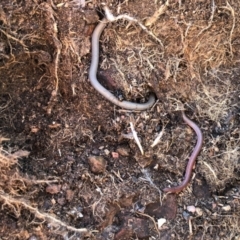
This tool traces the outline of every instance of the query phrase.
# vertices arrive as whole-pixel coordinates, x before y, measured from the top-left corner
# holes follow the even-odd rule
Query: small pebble
[[[107,155],[109,155],[110,151],[108,149],[104,149],[104,153]]]
[[[129,156],[130,152],[130,149],[127,147],[119,147],[118,146],[117,151],[121,156]]]
[[[72,190],[68,189],[66,192],[66,198],[69,202],[72,201],[72,200],[74,196],[74,192]]]
[[[94,173],[101,173],[105,171],[106,169],[107,162],[106,161],[102,156],[90,156],[89,155],[88,160],[90,166],[90,170]]]
[[[61,189],[61,185],[52,184],[52,185],[47,186],[46,188],[46,192],[50,193],[51,194],[55,194],[59,193]]]
[[[165,222],[166,224],[166,219],[164,218],[160,218],[160,220],[159,218],[157,222],[158,226],[159,231]]]
[[[154,129],[150,129],[150,128],[146,131],[150,134],[152,134],[153,130]]]
[[[31,129],[32,134],[33,133],[37,133],[39,130],[40,129],[35,126],[32,126]]]
[[[120,157],[119,156],[118,152],[112,152],[111,155],[112,153],[112,157],[116,159]]]
[[[78,209],[74,207],[73,209],[68,212],[68,216],[69,215],[76,218],[82,218],[83,216],[82,211],[81,213],[82,209],[81,208],[79,212],[79,209]]]
[[[39,239],[35,236],[33,235],[29,237],[28,240],[37,240]]]
[[[212,203],[212,209],[214,209],[218,206],[217,205],[216,203]]]
[[[187,206],[187,211],[193,213],[195,213],[196,209],[195,206]]]
[[[219,152],[219,148],[217,147],[214,148],[215,152]]]
[[[189,220],[190,214],[188,212],[184,211],[183,212],[183,218],[188,221]]]
[[[82,218],[84,215],[80,212],[78,212],[77,215],[78,218]]]
[[[225,211],[230,211],[231,210],[231,206],[230,205],[226,205],[221,208]]]
[[[99,149],[94,148],[92,151],[92,154],[97,155],[101,154],[100,153]]]
[[[159,164],[156,164],[153,168],[156,170],[158,170],[159,166]]]

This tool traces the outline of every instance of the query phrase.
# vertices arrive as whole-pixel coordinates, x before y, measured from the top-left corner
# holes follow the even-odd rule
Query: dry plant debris
[[[17,152],[21,149],[31,152],[31,156],[16,161],[16,156],[1,168],[1,186],[0,237],[4,239],[11,233],[13,239],[27,239],[35,236],[39,239],[56,238],[56,228],[64,239],[77,236],[71,228],[92,230],[97,229],[91,236],[85,235],[85,239],[112,239],[116,236],[136,239],[141,236],[134,233],[134,223],[139,223],[150,238],[173,239],[239,239],[240,196],[239,181],[239,139],[240,133],[239,104],[240,10],[240,2],[231,0],[161,1],[138,0],[124,1],[106,1],[114,16],[124,16],[113,24],[109,23],[101,36],[99,73],[109,89],[119,98],[139,102],[152,90],[157,96],[159,101],[148,111],[142,112],[126,111],[112,106],[91,88],[87,78],[90,59],[90,41],[93,30],[102,16],[100,1],[62,1],[58,0],[20,1],[1,0],[0,8],[0,133],[10,140],[4,143],[5,154]],[[188,188],[176,198],[161,194],[161,190],[168,185],[174,185],[181,181],[188,157],[195,143],[193,131],[184,124],[178,112],[184,106],[189,117],[198,123],[204,134],[204,146],[195,168],[193,178]],[[97,174],[92,172],[88,160],[89,156],[104,157],[103,171]],[[133,123],[144,152],[142,155],[129,130],[129,122]],[[168,220],[158,230],[158,219]],[[48,182],[49,176],[56,176],[57,182]],[[53,224],[55,218],[57,227],[48,225],[48,220]],[[128,219],[132,222],[131,228],[126,228]]]
[[[40,220],[44,222],[46,221],[56,229],[56,231],[59,231],[61,227],[65,228],[69,231],[75,232],[76,233],[87,234],[88,230],[85,228],[76,228],[69,225],[65,223],[48,213],[41,212],[34,206],[31,203],[28,199],[28,190],[31,185],[38,184],[49,184],[52,182],[56,182],[55,180],[33,181],[31,179],[25,178],[20,175],[17,167],[18,159],[29,155],[29,152],[20,150],[14,153],[10,154],[2,149],[0,149],[0,201],[2,205],[2,209],[9,209],[16,217],[20,216],[23,209],[27,210],[32,213],[34,217],[36,222]],[[59,192],[51,190],[49,185],[46,191],[53,193]]]

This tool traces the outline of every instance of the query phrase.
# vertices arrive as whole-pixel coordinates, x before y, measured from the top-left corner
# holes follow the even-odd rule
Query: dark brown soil
[[[20,0],[1,0],[0,7],[0,136],[4,161],[0,162],[0,239],[116,239],[227,239],[240,240],[240,107],[239,67],[240,47],[240,3],[231,0],[195,1],[165,1],[133,0],[117,1],[109,0],[105,2],[114,15],[127,14],[147,26],[148,31],[143,31],[139,24],[121,20],[108,24],[101,37],[100,48],[99,81],[120,98],[141,102],[146,101],[149,92],[154,92],[157,98],[156,104],[149,110],[140,112],[121,109],[104,99],[89,83],[88,74],[91,58],[91,36],[95,27],[104,15],[100,1]],[[180,109],[202,129],[204,137],[203,147],[197,161],[191,182],[180,194],[163,194],[162,189],[168,186],[176,186],[183,178],[188,158],[196,143],[195,132],[182,121]],[[136,143],[131,137],[130,121],[134,126],[144,150],[143,156]],[[161,137],[156,146],[150,147],[160,133]],[[167,220],[161,227],[157,224],[163,219]]]

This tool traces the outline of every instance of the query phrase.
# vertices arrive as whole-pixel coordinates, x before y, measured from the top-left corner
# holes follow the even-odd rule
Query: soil
[[[88,72],[91,61],[91,36],[97,24],[105,15],[100,1],[20,0],[1,0],[0,7],[0,140],[2,146],[0,161],[0,239],[116,239],[227,239],[240,240],[240,107],[239,67],[240,47],[240,5],[239,1],[208,0],[182,1],[170,0],[166,1],[130,0],[117,1],[107,0],[106,4],[115,16],[125,13],[138,21],[132,22],[123,19],[109,23],[103,32],[100,42],[100,60],[98,74],[98,80],[118,98],[145,103],[150,92],[154,92],[158,101],[147,111],[132,111],[121,109],[109,102],[92,87],[88,78]],[[201,128],[204,137],[203,146],[197,160],[189,185],[180,194],[167,194],[162,191],[165,187],[177,186],[183,179],[188,159],[196,143],[196,134],[182,119],[181,110]],[[144,151],[143,155],[132,136],[130,122],[136,131]],[[148,31],[142,29],[143,24]]]

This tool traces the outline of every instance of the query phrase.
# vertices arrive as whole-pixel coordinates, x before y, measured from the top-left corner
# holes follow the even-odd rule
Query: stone
[[[74,196],[74,192],[72,190],[68,189],[67,191],[66,189],[66,198],[69,202],[72,201],[72,200]]]
[[[61,189],[61,185],[53,184],[46,187],[46,192],[47,192],[51,194],[55,194],[59,193]]]
[[[117,148],[117,152],[122,156],[126,156],[124,157],[129,156],[130,152],[130,149],[128,147],[124,147],[122,146]]]
[[[89,156],[88,158],[88,162],[90,166],[90,170],[94,173],[101,173],[105,172],[107,163],[105,159],[101,156]]]
[[[120,157],[119,156],[118,152],[112,152],[111,155],[112,153],[112,157],[116,159]]]
[[[187,206],[187,211],[193,213],[195,213],[196,209],[195,206]]]
[[[157,222],[158,226],[159,231],[166,222],[166,219],[164,218],[160,218],[160,220],[159,218]]]

